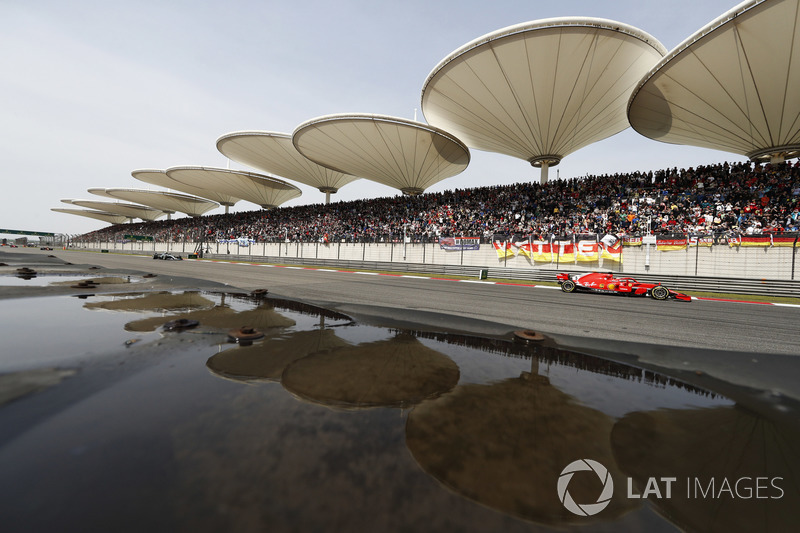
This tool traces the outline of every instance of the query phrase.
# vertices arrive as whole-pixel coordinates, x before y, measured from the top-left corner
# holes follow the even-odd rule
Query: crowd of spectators
[[[760,165],[743,162],[688,168],[585,177],[551,181],[544,185],[530,183],[463,189],[412,196],[400,196],[290,207],[112,226],[83,236],[88,241],[122,241],[124,235],[149,235],[160,241],[210,242],[244,237],[259,242],[398,242],[406,236],[414,242],[434,242],[440,237],[479,237],[490,240],[494,234],[532,235],[538,238],[590,233],[639,234],[759,234],[773,232],[796,232],[800,227],[800,164]]]

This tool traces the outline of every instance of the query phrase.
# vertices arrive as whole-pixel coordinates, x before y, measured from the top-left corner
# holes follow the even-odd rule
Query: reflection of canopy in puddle
[[[669,498],[664,497],[665,487],[661,484],[662,499],[651,497],[650,501],[669,519],[684,530],[709,532],[792,531],[797,529],[798,510],[800,506],[800,430],[795,426],[782,425],[758,416],[739,406],[708,409],[670,410],[630,413],[616,423],[612,432],[611,444],[620,467],[635,480],[637,495],[645,491],[649,478],[676,477]],[[783,478],[776,482],[780,490],[772,485],[773,478]],[[759,498],[756,493],[757,484],[761,486]]]
[[[632,510],[639,503],[619,497],[625,482],[610,451],[609,436],[613,425],[611,417],[577,403],[571,397],[552,386],[546,377],[525,373],[523,377],[509,379],[489,385],[470,384],[458,386],[448,394],[416,406],[409,415],[406,431],[406,443],[416,460],[425,471],[459,494],[490,507],[528,520],[551,525],[561,525],[613,520]],[[574,461],[583,458],[593,459],[606,467],[615,484],[617,494],[603,511],[592,517],[577,516],[566,509],[559,499],[557,485],[562,470]],[[596,474],[590,471],[576,473],[568,485],[569,494],[577,504],[595,504],[604,487]]]
[[[295,395],[313,402],[331,406],[349,408],[355,407],[400,406],[414,404],[452,389],[459,380],[459,367],[448,357],[425,346],[411,335],[402,334],[390,339],[335,350],[327,353],[314,355],[298,360],[287,367],[282,376],[281,381],[285,388]]]
[[[99,309],[125,311],[170,311],[188,309],[197,309],[213,307],[214,303],[195,292],[188,292],[177,294],[166,292],[159,292],[133,298],[128,297],[106,301],[88,303],[83,306],[88,309]]]
[[[336,336],[334,331],[329,329],[295,332],[281,339],[268,339],[263,343],[226,350],[211,357],[206,364],[211,371],[224,377],[245,381],[257,380],[280,381],[282,373],[287,366],[297,360],[312,354],[349,346],[347,342]]]
[[[169,321],[180,319],[197,320],[202,326],[220,328],[236,328],[247,326],[259,329],[264,329],[280,327],[289,327],[295,325],[295,321],[282,315],[274,310],[270,305],[264,304],[254,309],[238,312],[226,306],[217,306],[210,309],[204,309],[188,313],[160,317],[156,317],[130,322],[124,326],[126,330],[139,332],[152,331]]]

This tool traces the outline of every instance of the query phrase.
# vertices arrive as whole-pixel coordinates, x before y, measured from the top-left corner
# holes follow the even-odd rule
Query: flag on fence
[[[683,250],[687,248],[688,242],[688,238],[667,238],[657,237],[656,246],[658,251],[664,251]]]
[[[616,235],[612,233],[607,233],[599,240],[600,254],[601,258],[613,261],[621,262],[622,256],[622,248],[624,241]]]
[[[639,246],[643,245],[643,236],[624,236],[622,239],[622,244],[625,246]]]
[[[524,237],[521,235],[514,235],[512,241],[512,245],[517,248],[517,255],[523,255],[530,258],[531,256],[531,243],[529,239]]]
[[[550,242],[546,241],[533,241],[531,248],[531,257],[534,261],[541,262],[553,262],[552,246]]]
[[[577,261],[582,262],[586,262],[597,261],[599,258],[599,245],[594,235],[591,239],[581,239],[580,236],[575,244]]]
[[[699,246],[704,247],[711,247],[713,244],[713,236],[706,236],[695,235],[689,236],[688,243],[689,247],[695,247]]]
[[[554,241],[553,246],[558,256],[557,260],[562,263],[575,262],[576,258],[575,245],[572,240],[564,240],[560,241]]]
[[[514,252],[511,248],[511,242],[500,237],[496,236],[493,241],[493,245],[500,259],[504,259],[508,257],[513,257],[515,256]]]
[[[772,235],[742,235],[741,238],[741,246],[746,247],[767,247],[772,246]]]
[[[794,247],[798,237],[794,236],[775,235],[773,238],[773,246],[780,247]]]

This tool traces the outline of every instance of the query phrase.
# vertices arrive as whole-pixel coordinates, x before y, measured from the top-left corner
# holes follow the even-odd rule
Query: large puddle
[[[796,414],[788,407],[738,401],[646,370],[516,338],[490,338],[364,326],[335,312],[287,300],[197,292],[78,297],[55,297],[4,301],[1,325],[0,392],[7,393],[0,414],[0,510],[4,531],[536,531],[576,527],[586,531],[792,531],[800,515],[800,437]],[[264,334],[263,339],[231,341],[244,325]]]

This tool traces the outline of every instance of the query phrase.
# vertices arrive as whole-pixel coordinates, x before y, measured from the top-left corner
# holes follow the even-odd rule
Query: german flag
[[[571,262],[575,262],[576,258],[575,245],[571,240],[569,241],[554,241],[553,246],[557,252],[558,258],[558,262],[568,263]]]
[[[544,241],[533,241],[531,248],[531,257],[534,261],[541,262],[553,262],[553,256],[551,243]]]
[[[686,250],[688,243],[688,238],[663,238],[657,237],[656,246],[658,251],[663,251]]]
[[[493,245],[500,259],[504,259],[508,257],[514,257],[515,255],[511,247],[510,241],[506,240],[501,240],[496,237],[493,241]]]
[[[741,237],[741,246],[746,247],[769,247],[773,245],[771,235],[745,235]]]
[[[531,245],[530,240],[526,238],[521,235],[514,235],[512,244],[517,250],[517,255],[523,255],[530,258],[531,256]]]
[[[596,238],[586,239],[580,239],[580,237],[576,243],[576,254],[578,262],[588,262],[597,261],[599,258],[599,245]]]
[[[773,246],[778,247],[794,247],[797,240],[798,240],[796,236],[774,235],[772,239]]]
[[[620,262],[622,261],[622,248],[623,244],[622,241],[617,241],[616,245],[608,245],[602,246],[601,257],[608,260]]]

